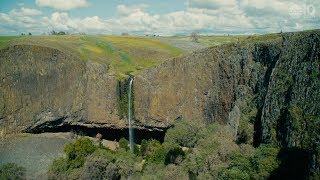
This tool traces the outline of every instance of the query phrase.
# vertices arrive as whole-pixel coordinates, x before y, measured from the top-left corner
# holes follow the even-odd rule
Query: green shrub
[[[248,156],[240,154],[235,154],[232,158],[232,160],[229,166],[229,169],[234,169],[232,168],[238,169],[244,172],[248,173],[253,171],[253,168],[250,160],[250,156]]]
[[[143,158],[145,156],[148,145],[148,141],[144,139],[141,141],[140,152],[140,154]]]
[[[140,149],[137,144],[134,144],[134,154],[138,156],[141,155]]]
[[[188,122],[184,120],[179,120],[175,123],[174,127],[169,129],[166,133],[165,138],[165,142],[171,144],[179,144],[180,146],[189,147],[194,147],[198,139],[197,138],[197,134],[201,128],[201,125],[197,124],[194,122]]]
[[[128,140],[124,138],[121,138],[119,141],[119,146],[120,148],[125,150],[128,151],[130,150],[130,145]],[[134,142],[133,149],[134,147],[133,152],[135,155],[139,155],[141,154],[140,149],[138,146],[138,144],[137,146]]]
[[[63,176],[67,173],[68,167],[68,163],[67,159],[62,157],[62,158],[55,159],[49,169],[48,173],[49,179],[60,179],[62,178],[58,178]]]
[[[290,126],[290,128],[292,132],[291,139],[296,142],[295,143],[297,147],[298,146],[302,148],[307,150],[314,146],[318,141],[318,136],[320,129],[320,118],[316,116],[305,113],[304,112],[302,108],[297,104],[289,106],[289,116],[288,120],[289,122],[287,126]]]
[[[53,162],[49,169],[48,174],[48,178],[51,179],[77,179],[81,174],[81,168],[85,162],[85,158],[94,152],[97,148],[90,139],[86,138],[80,138],[68,144],[64,147],[64,151],[68,157],[64,158],[59,158],[53,161]]]
[[[143,171],[140,176],[142,177],[138,178],[139,179],[151,180],[152,179],[162,179],[159,176],[160,174],[162,178],[163,176],[163,170],[165,169],[165,165],[163,164],[149,163],[145,163],[143,170]]]
[[[135,172],[139,170],[139,168],[137,168],[137,164],[141,163],[142,159],[129,151],[126,150],[122,148],[115,152],[107,149],[99,149],[96,151],[90,156],[89,156],[87,160],[90,159],[100,159],[107,160],[108,164],[108,165],[104,167],[106,172],[104,173],[106,177],[105,179],[113,179],[110,177],[116,177],[120,176],[122,178],[126,179],[130,176],[132,176]]]
[[[253,143],[254,125],[253,126],[257,112],[257,109],[255,104],[254,101],[255,100],[254,97],[253,97],[248,94],[247,96],[248,96],[241,104],[240,109],[241,107],[241,115],[239,121],[239,125],[237,133],[237,143],[239,144],[244,143],[251,144]]]
[[[158,141],[154,140],[150,140],[150,141],[144,143],[143,148],[144,150],[143,154],[146,158],[147,163],[166,164],[164,165],[173,164],[179,164],[184,159],[185,155],[185,153],[180,146],[176,144],[174,145],[169,144],[165,143],[161,145]]]
[[[176,165],[171,164],[169,165],[164,168],[163,173],[160,174],[158,179],[166,179],[171,180],[172,178],[172,180],[176,179],[183,180],[189,180],[189,176],[187,172],[181,167]]]
[[[279,149],[269,146],[271,145],[267,145],[261,144],[256,150],[253,157],[250,159],[252,164],[253,169],[256,173],[251,177],[262,177],[264,178],[269,177],[273,170],[274,171],[278,167],[280,163],[278,159],[277,158],[278,152],[279,154]]]
[[[185,153],[182,149],[182,148],[178,146],[174,146],[176,147],[171,148],[166,155],[165,161],[165,165],[172,164],[180,164],[185,157]]]
[[[97,148],[96,148],[91,140],[87,138],[80,138],[75,141],[65,146],[64,151],[66,153],[68,161],[68,168],[77,168],[81,167],[84,163],[85,161],[85,157],[93,153]]]
[[[226,169],[222,171],[219,175],[219,179],[227,180],[231,179],[242,180],[246,180],[250,179],[250,178],[249,174],[245,171],[243,171],[237,168],[232,168],[230,169]]]
[[[142,140],[140,149],[140,153],[142,157],[147,157],[151,155],[155,150],[161,146],[161,143],[157,140],[152,139],[150,140]]]
[[[130,149],[129,146],[129,141],[127,139],[123,138],[122,137],[119,141],[119,147],[126,150],[126,151]]]
[[[236,154],[234,155],[230,164],[228,168],[222,169],[219,173],[219,177],[222,179],[264,179],[268,178],[271,174],[273,172],[279,167],[279,160],[278,162],[277,157],[279,149],[269,146],[271,145],[267,145],[261,144],[255,151],[253,155],[248,155],[248,156],[240,154]]]
[[[195,147],[189,150],[191,152],[187,154],[185,159],[182,164],[189,172],[193,176],[199,176],[200,179],[216,179],[221,168],[226,166],[231,160],[232,155],[240,151],[239,146],[233,141],[233,137],[228,128],[224,126],[214,123],[201,130],[200,131],[197,136],[199,139]]]
[[[26,177],[25,178],[26,169],[23,167],[16,165],[18,164],[12,163],[6,163],[0,166],[0,179],[3,180],[16,180],[25,179]]]
[[[85,164],[84,163],[82,178],[85,179],[109,179],[111,180],[120,179],[120,177],[119,168],[109,159],[104,158],[100,156],[101,157],[95,156],[90,156],[87,160]]]
[[[168,152],[169,150],[164,146],[162,145],[158,147],[154,149],[154,150],[148,157],[147,155],[147,159],[146,159],[148,163],[164,164],[165,163],[165,159]]]
[[[116,180],[120,179],[121,175],[119,171],[119,167],[117,166],[113,163],[109,163],[105,169],[105,173],[103,177],[106,179],[111,180]],[[98,176],[98,178],[102,178],[100,177]]]

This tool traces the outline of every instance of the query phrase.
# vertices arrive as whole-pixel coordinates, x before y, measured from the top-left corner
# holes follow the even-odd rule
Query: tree
[[[49,33],[52,35],[57,35],[57,32],[53,30]]]
[[[121,138],[119,141],[119,147],[125,149],[126,151],[129,150],[129,145],[128,147],[129,141],[124,138]]]
[[[67,34],[63,31],[61,31],[56,35],[65,35]]]
[[[21,179],[25,179],[25,177],[26,169],[23,167],[16,165],[18,164],[12,163],[6,163],[0,166],[0,179],[17,179],[17,180]]]
[[[129,34],[125,32],[121,33],[122,36],[129,36]]]
[[[33,34],[29,32],[28,35],[31,36]]]
[[[199,42],[199,39],[200,37],[198,33],[194,31],[195,32],[192,32],[190,36],[191,40],[191,41],[195,42]]]
[[[179,144],[180,146],[189,147],[194,147],[197,141],[197,135],[200,129],[201,129],[201,125],[198,124],[191,121],[181,120],[180,120],[176,122],[174,127],[169,129],[166,134],[165,137],[165,142],[169,143],[170,144]]]
[[[83,165],[85,161],[85,157],[93,153],[96,149],[96,148],[91,140],[87,138],[80,138],[75,141],[71,143],[66,145],[64,148],[64,152],[66,153],[69,165],[69,167],[73,168],[77,168],[82,166]]]
[[[161,146],[161,143],[157,140],[152,139],[150,140],[142,140],[140,149],[142,157],[147,157],[149,156],[157,149]]]
[[[63,31],[61,31],[57,32],[53,30],[49,33],[52,35],[66,35],[67,33]]]

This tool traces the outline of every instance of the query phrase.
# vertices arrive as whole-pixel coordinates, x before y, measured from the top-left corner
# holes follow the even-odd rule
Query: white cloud
[[[121,4],[116,7],[117,12],[121,15],[127,15],[137,12],[142,11],[146,8],[149,7],[145,4],[136,5],[132,6],[128,6]]]
[[[247,17],[242,12],[238,10],[233,6],[229,6],[229,8],[213,9],[204,9],[191,7],[183,11],[178,11],[166,14],[160,15],[151,15],[141,8],[131,7],[123,5],[119,5],[117,10],[126,13],[120,13],[120,17],[113,18],[106,21],[107,25],[112,29],[114,33],[127,32],[133,32],[142,34],[145,33],[154,33],[164,35],[182,34],[180,33],[188,34],[196,30],[200,31],[212,32],[216,31],[223,32],[223,31],[232,32],[236,28],[252,28],[252,25]]]
[[[61,10],[69,10],[84,7],[86,7],[90,4],[86,1],[88,0],[37,0],[35,1],[38,6],[44,7],[48,7]]]
[[[236,0],[189,0],[188,3],[189,6],[194,8],[205,9],[212,9],[227,8],[236,6],[237,4]]]
[[[51,15],[50,19],[49,17],[45,17],[42,19],[44,23],[45,24],[49,27],[54,30],[60,31],[60,30],[76,32],[85,32],[91,30],[95,31],[108,29],[107,28],[104,22],[97,16],[89,17],[83,18],[85,19],[74,18],[70,18],[67,12],[55,12]]]
[[[50,15],[40,17],[41,12],[35,9],[22,8],[13,10],[7,13],[0,13],[0,29],[7,29],[7,32],[15,31],[20,34],[21,29],[28,29],[28,31],[42,33],[54,30],[58,31],[63,30],[71,33],[76,32],[96,33],[119,34],[123,32],[128,32],[131,34],[158,34],[163,35],[186,34],[196,31],[207,34],[244,33],[248,34],[253,33],[263,33],[285,31],[292,31],[316,28],[320,26],[320,17],[319,13],[320,3],[318,2],[311,3],[315,10],[312,14],[304,10],[309,6],[304,6],[297,0],[269,0],[254,1],[252,0],[241,0],[237,1],[233,0],[220,1],[216,0],[190,0],[186,9],[162,14],[153,14],[149,12],[145,4],[131,6],[119,5],[116,8],[116,13],[113,17],[106,19],[96,16],[91,16],[80,18],[70,16],[67,12],[55,12]],[[305,8],[298,18],[293,16],[289,6],[296,6]]]
[[[41,15],[42,13],[42,12],[36,9],[33,9],[22,7],[18,10],[14,9],[9,12],[10,15],[13,16],[34,16]]]
[[[284,15],[289,16],[289,13],[290,7],[297,6],[301,7],[300,6],[300,3],[296,2],[289,1],[273,0],[261,0],[257,1],[253,0],[241,0],[240,3],[239,2],[241,8],[249,15],[253,16],[257,16],[274,15],[272,16]]]

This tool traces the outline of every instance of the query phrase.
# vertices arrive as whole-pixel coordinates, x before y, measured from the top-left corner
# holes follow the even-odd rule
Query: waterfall
[[[132,91],[132,86],[133,78],[129,78],[129,82],[128,97],[128,114],[129,130],[129,138],[130,150],[133,154],[134,150],[134,141],[133,143],[134,136],[132,126],[132,118],[131,120],[132,111],[131,113],[132,109],[131,97]]]

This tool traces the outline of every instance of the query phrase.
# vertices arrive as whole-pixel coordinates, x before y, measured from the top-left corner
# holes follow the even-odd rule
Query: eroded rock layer
[[[8,131],[15,130],[30,130],[44,126],[56,126],[64,124],[99,124],[109,126],[116,126],[123,127],[126,121],[120,121],[118,117],[118,91],[117,87],[118,81],[112,76],[107,76],[107,66],[95,63],[85,62],[54,49],[44,47],[25,45],[19,45],[0,50],[0,75],[1,79],[0,86],[0,126]]]

